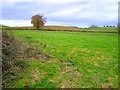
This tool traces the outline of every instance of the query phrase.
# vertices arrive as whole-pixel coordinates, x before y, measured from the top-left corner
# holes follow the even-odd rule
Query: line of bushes
[[[14,27],[7,27],[5,28],[1,28],[4,30],[37,30],[34,28],[20,28],[16,27],[18,28]]]
[[[11,87],[13,86],[11,82],[13,82],[13,80],[17,80],[22,78],[23,77],[20,73],[24,70],[22,69],[26,70],[28,66],[28,64],[26,63],[26,59],[27,60],[32,57],[36,57],[37,55],[42,53],[39,48],[36,47],[31,45],[32,44],[29,44],[19,40],[20,39],[15,38],[13,34],[12,33],[12,32],[3,31],[2,34],[2,87],[5,88]]]
[[[2,82],[2,86],[4,87],[8,87],[10,83],[9,82],[16,79],[20,78],[19,75],[20,68],[24,67],[25,66],[26,66],[22,59],[24,59],[19,57],[24,55],[23,54],[23,53],[20,47],[21,47],[21,42],[19,40],[15,39],[13,35],[11,33],[3,32],[2,33],[2,80],[3,78]]]

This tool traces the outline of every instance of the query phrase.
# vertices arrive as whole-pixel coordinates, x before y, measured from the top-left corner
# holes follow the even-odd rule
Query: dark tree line
[[[110,26],[108,25],[104,26],[106,25],[102,26],[105,27],[117,27],[114,25],[112,26],[111,24]]]

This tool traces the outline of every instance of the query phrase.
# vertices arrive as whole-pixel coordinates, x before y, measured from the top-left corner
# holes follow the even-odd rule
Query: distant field
[[[61,32],[41,31],[19,31],[21,30],[16,31],[14,30],[13,32],[15,36],[21,40],[22,40],[27,43],[31,43],[41,48],[42,52],[43,51],[52,57],[54,57],[50,60],[46,60],[32,59],[25,62],[29,64],[29,65],[28,69],[23,70],[21,73],[24,77],[21,79],[13,81],[12,86],[15,87],[23,87],[27,84],[34,88],[38,87],[43,88],[61,88],[59,87],[65,88],[69,88],[73,87],[80,88],[106,88],[110,87],[114,88],[118,87],[118,37],[117,33],[98,33],[78,32]],[[38,80],[36,82],[34,76],[36,76]]]
[[[115,27],[100,27],[96,28],[87,28],[86,31],[90,31],[101,32],[118,32],[118,29]]]
[[[45,26],[44,29],[46,29],[50,30],[48,29],[53,30],[80,30],[80,28],[76,27],[74,27],[70,26],[72,27],[68,26]]]
[[[111,32],[114,33],[112,32],[116,33],[118,31],[117,27],[103,27],[89,28],[82,28],[70,26],[45,26],[39,30],[52,31],[69,31],[82,32]],[[0,27],[1,28],[11,30],[15,29],[13,30],[35,30],[37,29],[31,26],[29,27]]]

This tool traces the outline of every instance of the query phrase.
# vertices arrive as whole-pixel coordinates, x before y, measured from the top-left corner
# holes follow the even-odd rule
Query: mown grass
[[[70,87],[77,88],[92,88],[90,87],[97,88],[106,88],[111,87],[115,88],[118,87],[118,37],[117,33],[94,33],[66,32],[57,32],[37,31],[13,31],[15,36],[26,42],[29,42],[36,45],[38,47],[39,47],[46,53],[53,57],[51,60],[47,60],[31,59],[26,61],[29,65],[29,67],[24,71],[20,74],[24,74],[24,78],[14,81],[14,83],[15,83],[13,87],[23,87],[27,85],[30,87],[37,88],[60,88],[58,87],[67,88],[72,88]]]

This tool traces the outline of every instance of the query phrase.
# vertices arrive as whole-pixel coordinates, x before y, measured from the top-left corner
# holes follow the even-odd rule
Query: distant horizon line
[[[47,26],[55,26],[68,27],[72,27],[85,28],[93,26],[100,27],[111,27],[109,26],[113,27],[115,26],[116,27],[118,26],[116,25],[94,25],[82,26],[69,25],[44,25]],[[0,26],[4,26],[13,27],[33,27],[33,25],[20,26],[12,26],[1,24],[0,25]]]

